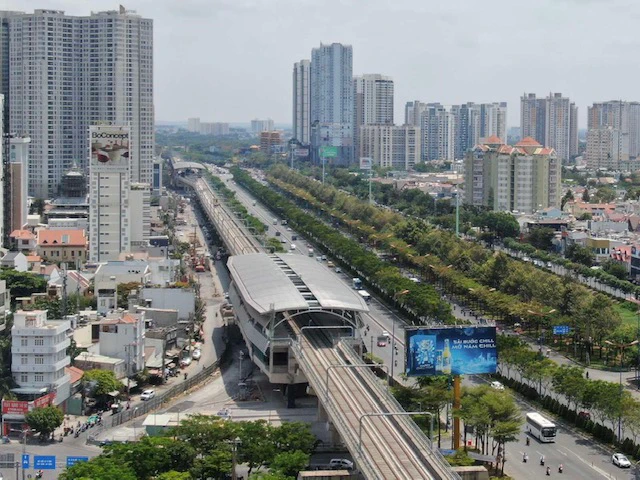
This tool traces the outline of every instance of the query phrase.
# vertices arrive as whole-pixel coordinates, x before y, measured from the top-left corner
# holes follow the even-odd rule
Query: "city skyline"
[[[248,122],[254,118],[273,118],[276,123],[291,123],[291,64],[309,55],[309,51],[321,43],[338,42],[353,46],[354,75],[377,73],[394,78],[396,94],[395,118],[403,118],[403,105],[410,100],[448,104],[481,103],[503,100],[509,103],[508,127],[519,126],[519,97],[525,92],[562,92],[579,107],[579,126],[586,126],[587,105],[613,99],[640,100],[633,83],[640,68],[627,58],[640,42],[633,34],[634,19],[640,18],[640,6],[627,2],[581,2],[570,0],[537,2],[522,5],[500,0],[481,4],[459,1],[436,5],[412,0],[390,5],[380,0],[368,1],[366,23],[362,16],[362,4],[355,1],[341,3],[338,18],[331,2],[319,4],[289,0],[258,1],[254,0],[218,0],[213,8],[203,0],[155,4],[148,0],[132,0],[123,5],[154,21],[156,120],[182,121],[189,117],[201,117],[217,122]],[[8,0],[3,8],[31,12],[35,8],[64,9],[68,15],[88,15],[87,4],[71,0],[43,0],[25,5],[24,1]],[[117,1],[95,0],[89,7],[94,11],[118,9]],[[614,38],[592,35],[615,20],[617,26]]]

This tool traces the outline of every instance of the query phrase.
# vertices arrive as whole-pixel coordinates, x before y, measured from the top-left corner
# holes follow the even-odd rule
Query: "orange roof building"
[[[82,262],[86,261],[87,253],[87,238],[84,229],[55,230],[41,229],[37,231],[37,252],[43,260],[55,262],[69,262],[78,261]]]

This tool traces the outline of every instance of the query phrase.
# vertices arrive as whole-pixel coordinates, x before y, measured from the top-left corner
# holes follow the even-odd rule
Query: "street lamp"
[[[621,442],[621,431],[622,401],[621,403],[623,390],[622,377],[623,359],[624,353],[624,349],[637,344],[640,343],[637,339],[632,342],[625,344],[621,343],[617,343],[606,340],[603,342],[616,348],[620,349],[620,371],[619,378],[620,400],[620,406],[618,418],[618,441]]]
[[[135,420],[137,415],[136,414],[138,407],[135,407],[133,411],[133,424],[132,422],[133,428],[134,436],[134,440],[135,442],[137,438],[136,431]]]

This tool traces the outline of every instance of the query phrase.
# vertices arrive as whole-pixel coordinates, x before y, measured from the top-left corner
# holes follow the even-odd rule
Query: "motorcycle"
[[[561,463],[558,468],[558,473],[563,473],[563,466]]]

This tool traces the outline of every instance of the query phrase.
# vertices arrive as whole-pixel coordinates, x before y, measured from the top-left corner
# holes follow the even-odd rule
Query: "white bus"
[[[557,429],[555,424],[536,412],[531,412],[526,414],[526,432],[537,438],[541,442],[548,443],[555,442],[555,440]]]
[[[371,295],[365,290],[358,290],[358,292],[360,295],[367,303],[371,301]]]

